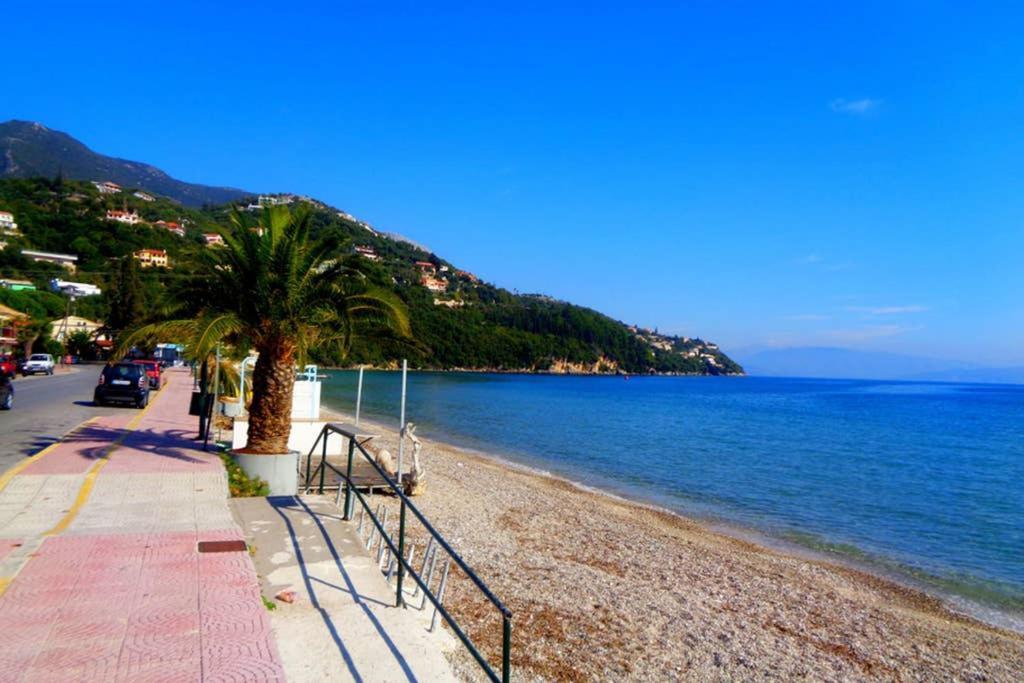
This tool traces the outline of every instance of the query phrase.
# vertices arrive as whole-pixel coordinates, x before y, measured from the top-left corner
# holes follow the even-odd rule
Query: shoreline
[[[881,561],[877,564],[817,548],[732,521],[678,510],[638,494],[635,498],[627,492],[616,491],[576,480],[567,475],[556,473],[539,466],[516,461],[513,456],[460,445],[441,435],[430,434],[425,438],[472,458],[479,459],[529,475],[549,479],[591,495],[603,497],[618,503],[677,518],[682,523],[699,525],[709,533],[718,534],[742,542],[749,543],[765,552],[782,554],[844,570],[865,574],[875,580],[892,583],[897,589],[917,592],[927,599],[940,601],[940,608],[953,617],[969,619],[982,625],[1024,636],[1024,615],[1008,611],[995,605],[987,604],[953,592],[934,588],[924,581],[902,573],[896,568],[887,568]],[[325,412],[349,421],[350,414],[331,408],[323,408]],[[389,428],[374,417],[360,419],[384,430]],[[937,581],[942,577],[928,576]]]
[[[409,368],[408,372],[415,373],[489,374],[504,375],[548,376],[567,377],[723,377],[750,377],[746,372],[700,373],[660,372],[640,372],[634,373],[621,371],[607,372],[582,372],[570,371],[560,372],[547,370],[517,369],[469,368]],[[363,365],[362,369],[372,372],[401,372],[401,366],[389,367],[382,367]],[[360,366],[345,367],[335,366],[321,366],[321,370],[327,371],[358,372]]]
[[[945,598],[877,571],[744,527],[704,520],[479,450],[472,450],[432,437],[422,439],[427,492],[416,502],[495,592],[512,607],[530,643],[517,657],[516,667],[543,679],[593,679],[611,671],[640,679],[745,677],[761,671],[761,661],[775,661],[770,671],[821,679],[842,676],[885,678],[928,670],[972,676],[981,673],[993,680],[1013,680],[1008,672],[1024,670],[1024,639],[1018,632],[954,608]],[[676,603],[679,613],[700,612],[686,627],[710,624],[730,634],[725,646],[711,638],[689,643],[673,610],[664,610],[666,602]],[[453,589],[454,608],[488,649],[490,632],[477,624],[485,614],[469,592]],[[615,664],[607,670],[589,670],[570,656],[572,648],[585,646],[595,640]],[[362,421],[382,435],[376,442],[395,452],[396,430],[371,417]],[[879,624],[902,634],[903,665],[889,664],[894,635],[878,638]],[[591,595],[593,612],[566,598],[592,583],[603,584],[605,591]],[[679,671],[670,666],[679,647],[701,653]],[[979,648],[992,650],[980,659],[995,667],[978,670],[971,663]],[[826,625],[842,625],[822,640],[813,633]],[[754,641],[732,640],[752,628],[761,630]],[[908,665],[923,649],[931,650],[930,661]],[[637,631],[608,636],[625,622]],[[679,568],[693,580],[680,588]],[[630,659],[638,656],[645,662],[642,673]],[[331,416],[348,417],[345,411],[325,409]],[[656,628],[650,627],[651,610],[658,615]],[[646,596],[639,604],[626,597]],[[730,667],[728,655],[740,664]]]

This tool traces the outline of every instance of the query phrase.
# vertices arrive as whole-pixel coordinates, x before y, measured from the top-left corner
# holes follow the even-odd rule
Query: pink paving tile
[[[197,658],[184,661],[172,662],[142,662],[120,665],[115,680],[119,683],[186,683],[203,680],[201,659]]]
[[[23,470],[21,474],[27,475],[48,474],[71,474],[84,473],[105,455],[111,443],[125,434],[125,429],[133,416],[130,412],[100,418],[66,436],[59,445]]]
[[[260,596],[256,574],[246,553],[199,554],[197,541],[239,537],[237,529],[199,533],[100,535],[90,537],[60,536],[47,539],[0,600],[0,621],[10,630],[21,631],[26,637],[9,638],[4,649],[11,664],[0,672],[0,681],[9,680],[221,680],[270,681],[283,680],[275,643]]]
[[[44,647],[33,661],[22,680],[27,681],[101,681],[113,679],[118,663],[121,647],[120,639],[107,639],[105,640],[73,641],[67,645],[55,645]]]
[[[223,467],[217,454],[200,451],[201,443],[195,440],[197,429],[196,418],[186,414],[191,387],[188,382],[179,377],[167,384],[153,400],[158,402],[143,418],[138,426],[112,455],[103,473],[163,473],[205,471],[222,471]]]
[[[21,681],[31,665],[37,654],[36,650],[22,652],[23,651],[13,651],[5,646],[0,653],[0,682],[15,681]]]
[[[22,545],[22,539],[4,539],[0,541],[0,561],[4,560],[11,552]]]
[[[242,540],[239,528],[201,532],[106,534],[50,537],[44,541],[0,600],[0,621],[9,635],[0,641],[0,683],[4,681],[237,681],[284,681],[283,672],[253,567],[247,553],[199,554],[197,545],[200,540]],[[110,457],[99,476],[131,472],[166,473],[223,469],[218,457],[194,449],[194,419],[187,415],[189,384],[179,372],[173,375],[162,396]],[[35,474],[85,471],[138,412],[126,411],[85,429],[32,465]],[[11,551],[15,543],[7,540],[0,548],[0,557]]]

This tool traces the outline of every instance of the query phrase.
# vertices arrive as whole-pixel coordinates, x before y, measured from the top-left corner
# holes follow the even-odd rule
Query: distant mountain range
[[[786,348],[735,350],[732,355],[741,363],[749,375],[795,377],[966,382],[1024,384],[1024,367],[985,367],[974,363],[884,352],[874,352],[828,347],[794,347]]]
[[[177,180],[159,169],[144,163],[109,157],[95,152],[68,134],[50,129],[39,123],[13,120],[0,124],[0,178],[56,177],[59,173],[68,179],[88,181],[111,181],[123,186],[142,189],[168,197],[186,206],[195,207],[232,202],[254,194],[235,188],[206,186]]]

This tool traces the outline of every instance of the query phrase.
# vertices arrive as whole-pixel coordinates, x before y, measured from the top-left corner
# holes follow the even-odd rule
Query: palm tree
[[[294,212],[284,205],[265,209],[260,226],[251,229],[237,212],[232,214],[233,232],[224,235],[226,246],[207,249],[197,278],[190,280],[184,306],[189,315],[146,324],[123,336],[118,347],[124,351],[142,339],[169,338],[189,341],[192,356],[206,359],[217,343],[224,342],[242,350],[254,348],[260,356],[254,370],[247,445],[239,452],[246,454],[287,454],[296,365],[314,348],[325,350],[330,346],[344,356],[356,334],[411,337],[405,306],[393,292],[371,286],[361,272],[341,259],[340,243],[336,239],[311,237],[310,213],[302,207]]]

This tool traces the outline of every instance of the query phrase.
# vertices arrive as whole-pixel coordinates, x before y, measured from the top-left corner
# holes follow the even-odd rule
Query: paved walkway
[[[277,681],[285,678],[251,558],[244,552],[199,554],[198,541],[243,539],[228,510],[226,476],[218,457],[195,450],[194,419],[186,414],[191,383],[186,372],[169,372],[169,382],[144,412],[127,409],[91,420],[59,443],[0,476],[0,681]]]
[[[294,604],[281,604],[270,616],[271,625],[278,636],[281,659],[289,680],[295,683],[319,683],[323,681],[418,681],[443,682],[456,680],[445,653],[461,646],[452,634],[440,627],[429,633],[431,610],[421,608],[422,594],[414,598],[412,579],[404,586],[409,608],[395,608],[395,583],[389,583],[357,535],[355,523],[342,521],[333,495],[271,498],[236,498],[231,501],[233,512],[246,532],[266,596],[290,589],[298,594]]]

